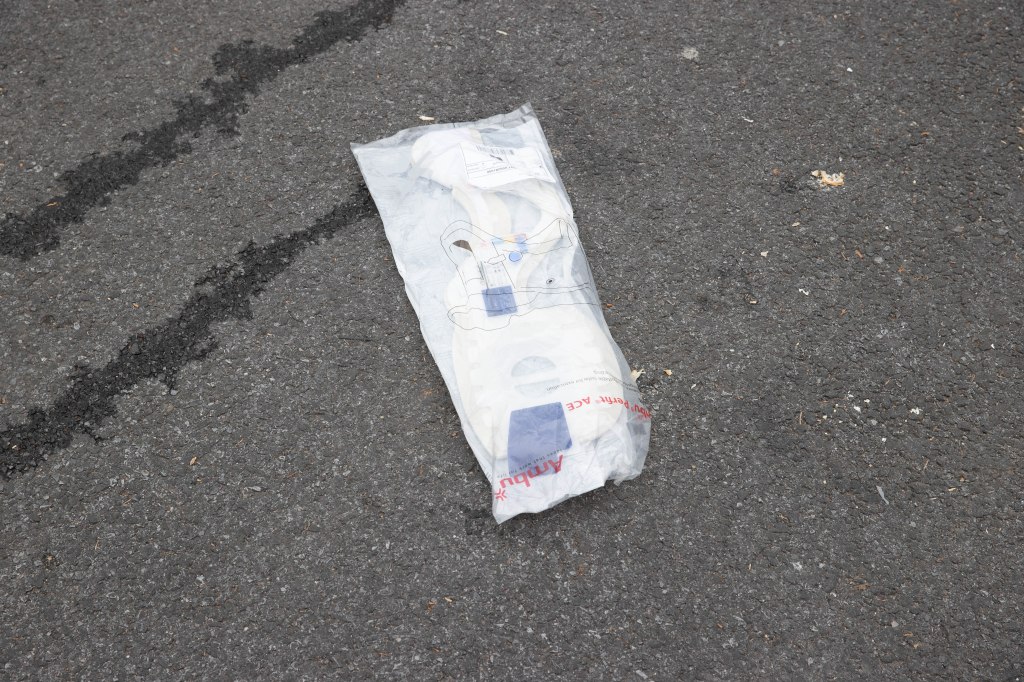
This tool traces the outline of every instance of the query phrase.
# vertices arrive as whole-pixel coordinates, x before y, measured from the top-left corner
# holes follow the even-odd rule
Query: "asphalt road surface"
[[[0,5],[0,551],[0,677],[10,680],[135,679],[673,679],[1008,680],[1024,676],[1024,416],[1024,267],[1021,244],[1024,215],[1024,10],[1019,2],[454,2],[8,2]],[[470,120],[513,109],[528,100],[536,107],[570,195],[613,333],[635,369],[654,420],[650,454],[642,477],[497,526],[490,515],[491,496],[420,334],[375,211],[348,148],[422,122]],[[824,188],[814,172],[843,173],[843,185]]]

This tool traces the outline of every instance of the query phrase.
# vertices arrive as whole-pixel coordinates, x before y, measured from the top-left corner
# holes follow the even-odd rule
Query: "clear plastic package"
[[[492,488],[493,512],[498,523],[524,512],[539,512],[612,480],[619,482],[639,476],[647,453],[651,422],[628,366],[607,327],[570,204],[536,115],[529,103],[513,112],[469,123],[427,125],[402,131],[394,136],[352,148],[380,214],[410,301],[419,317],[422,333],[447,385],[467,439]]]

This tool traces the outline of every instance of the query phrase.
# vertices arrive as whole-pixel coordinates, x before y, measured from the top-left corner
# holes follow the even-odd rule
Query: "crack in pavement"
[[[78,365],[71,376],[72,384],[47,410],[32,409],[27,421],[0,432],[0,479],[8,479],[37,466],[51,454],[70,445],[74,434],[81,433],[95,437],[93,431],[116,412],[115,398],[147,378],[155,378],[173,387],[176,374],[188,363],[204,359],[217,345],[210,326],[231,318],[251,319],[251,300],[260,294],[271,280],[287,269],[292,261],[312,244],[330,239],[346,227],[373,214],[373,205],[364,185],[355,194],[305,229],[275,238],[261,247],[251,243],[228,264],[214,267],[195,283],[196,289],[178,315],[136,335],[125,344],[114,359],[98,370]]]
[[[59,246],[61,229],[73,223],[81,223],[91,208],[109,203],[112,192],[138,183],[144,170],[165,164],[193,150],[185,139],[213,126],[224,134],[237,134],[238,117],[248,110],[247,96],[257,94],[261,87],[277,78],[285,69],[305,62],[342,41],[358,41],[371,29],[378,29],[390,22],[393,13],[405,0],[361,0],[350,8],[319,12],[314,22],[304,28],[287,49],[255,44],[250,41],[222,45],[211,58],[217,74],[233,73],[227,80],[207,79],[202,86],[204,96],[191,96],[177,103],[177,116],[150,129],[127,134],[123,139],[139,143],[135,150],[93,155],[60,176],[67,192],[41,203],[24,214],[6,214],[0,222],[0,254],[26,261]]]

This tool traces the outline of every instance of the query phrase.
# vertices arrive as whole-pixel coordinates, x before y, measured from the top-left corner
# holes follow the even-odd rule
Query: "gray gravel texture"
[[[119,679],[944,679],[1012,680],[1023,676],[1024,360],[1021,230],[1024,223],[1024,12],[1018,2],[843,3],[493,2],[83,3],[55,0],[0,6],[0,372],[0,677],[11,680]],[[489,493],[425,346],[347,144],[383,137],[429,116],[456,122],[507,111],[529,100],[536,106],[572,200],[613,333],[636,369],[654,421],[651,451],[643,477],[498,526],[491,520]],[[823,190],[810,172],[844,172],[845,185]]]

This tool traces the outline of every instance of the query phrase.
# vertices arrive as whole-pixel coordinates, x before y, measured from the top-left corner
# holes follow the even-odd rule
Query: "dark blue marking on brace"
[[[510,416],[508,446],[509,474],[513,476],[532,466],[540,464],[547,458],[570,448],[573,444],[562,404],[558,402],[511,411]]]
[[[508,315],[514,314],[517,310],[512,286],[503,286],[485,289],[483,292],[484,304],[488,316]]]

